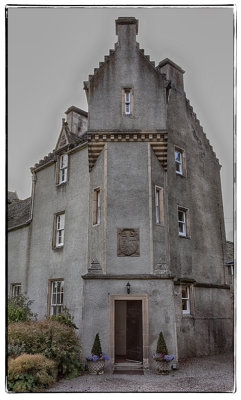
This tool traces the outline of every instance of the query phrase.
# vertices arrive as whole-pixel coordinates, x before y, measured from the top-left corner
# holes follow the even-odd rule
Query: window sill
[[[53,250],[57,250],[58,251],[63,249],[64,247],[64,245],[60,246],[53,246],[52,248]]]
[[[179,238],[184,239],[189,239],[190,241],[191,237],[192,236],[185,236],[179,235],[178,234]]]
[[[184,318],[188,318],[191,319],[189,318],[193,319],[195,317],[191,314],[182,314],[182,317]]]
[[[96,223],[98,224],[92,224],[92,227],[96,227],[100,226],[100,223]]]
[[[56,187],[60,187],[66,185],[68,181],[66,181],[56,184]]]
[[[176,170],[176,175],[181,177],[184,178],[187,176],[184,174],[178,173]]]

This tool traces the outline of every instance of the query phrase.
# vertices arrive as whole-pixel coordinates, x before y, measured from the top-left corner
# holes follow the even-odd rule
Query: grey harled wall
[[[37,173],[37,179],[35,191],[34,214],[32,225],[32,243],[30,257],[30,265],[28,285],[28,295],[34,302],[32,307],[34,312],[37,312],[40,319],[45,316],[47,309],[47,297],[48,279],[53,279],[64,278],[64,303],[69,309],[74,316],[74,320],[77,326],[81,326],[82,301],[82,280],[81,275],[86,272],[87,227],[88,221],[88,200],[89,180],[88,169],[87,146],[82,150],[71,154],[69,158],[69,179],[67,183],[56,187],[55,172],[55,164],[43,169]],[[52,249],[53,224],[54,214],[61,211],[65,211],[65,234],[64,247],[61,249]]]
[[[174,300],[172,295],[173,287],[173,282],[170,280],[163,280],[131,280],[131,294],[135,295],[139,295],[148,293],[148,308],[149,340],[148,347],[149,361],[152,362],[152,355],[156,348],[159,333],[162,331],[165,337],[169,354],[175,354],[177,359],[175,332],[175,321]],[[102,352],[110,354],[111,350],[109,346],[110,334],[110,305],[109,294],[122,294],[126,295],[126,288],[127,280],[94,280],[85,280],[85,289],[86,298],[84,316],[85,321],[82,340],[83,359],[90,354],[96,332],[99,332],[102,346]]]
[[[169,97],[167,126],[168,124],[168,164],[169,222],[169,236],[172,243],[170,247],[171,267],[173,272],[180,277],[191,277],[200,282],[224,283],[224,269],[223,262],[225,238],[222,208],[222,201],[220,179],[220,167],[198,123],[196,123],[187,106],[184,93],[175,89],[171,89]],[[188,208],[190,212],[190,239],[178,237],[177,210],[178,205]],[[184,149],[186,158],[186,172],[185,177],[175,174],[174,145]]]
[[[133,33],[134,25],[126,26],[121,24],[119,27],[121,38],[116,48],[115,53],[110,56],[104,67],[100,68],[96,73],[90,82],[90,86],[88,99],[89,115],[89,130],[126,130],[130,129],[141,130],[149,130],[166,129],[166,123],[165,92],[162,77],[149,62],[145,58],[136,47],[135,36]],[[132,116],[122,115],[122,88],[133,88],[134,102],[134,112]]]
[[[108,143],[107,160],[107,273],[118,274],[135,273],[150,273],[150,239],[149,216],[148,167],[148,143],[141,143],[128,142],[126,143]],[[117,228],[139,228],[140,238],[140,256],[136,257],[117,257]]]

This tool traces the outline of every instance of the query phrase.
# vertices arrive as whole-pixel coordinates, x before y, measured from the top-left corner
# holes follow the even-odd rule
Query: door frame
[[[127,294],[125,295],[121,294],[109,294],[109,302],[110,306],[109,309],[110,313],[109,317],[110,325],[110,338],[109,342],[110,346],[110,358],[113,365],[115,361],[115,300],[125,300],[129,301],[134,300],[142,300],[142,324],[143,346],[143,366],[148,367],[148,355],[149,345],[148,312],[148,294],[142,294],[137,295]]]

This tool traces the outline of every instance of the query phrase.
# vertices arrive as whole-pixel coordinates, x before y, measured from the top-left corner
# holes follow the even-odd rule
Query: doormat
[[[115,370],[114,369],[113,374],[120,374],[135,375],[144,375],[144,371],[141,369],[139,370]]]

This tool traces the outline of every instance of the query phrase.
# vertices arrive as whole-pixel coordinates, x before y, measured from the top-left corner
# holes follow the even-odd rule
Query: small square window
[[[10,292],[11,296],[12,297],[16,297],[21,294],[21,283],[13,283],[15,284],[11,284]]]
[[[175,164],[176,174],[180,175],[184,175],[185,169],[185,159],[184,150],[183,150],[179,148],[175,147]]]

